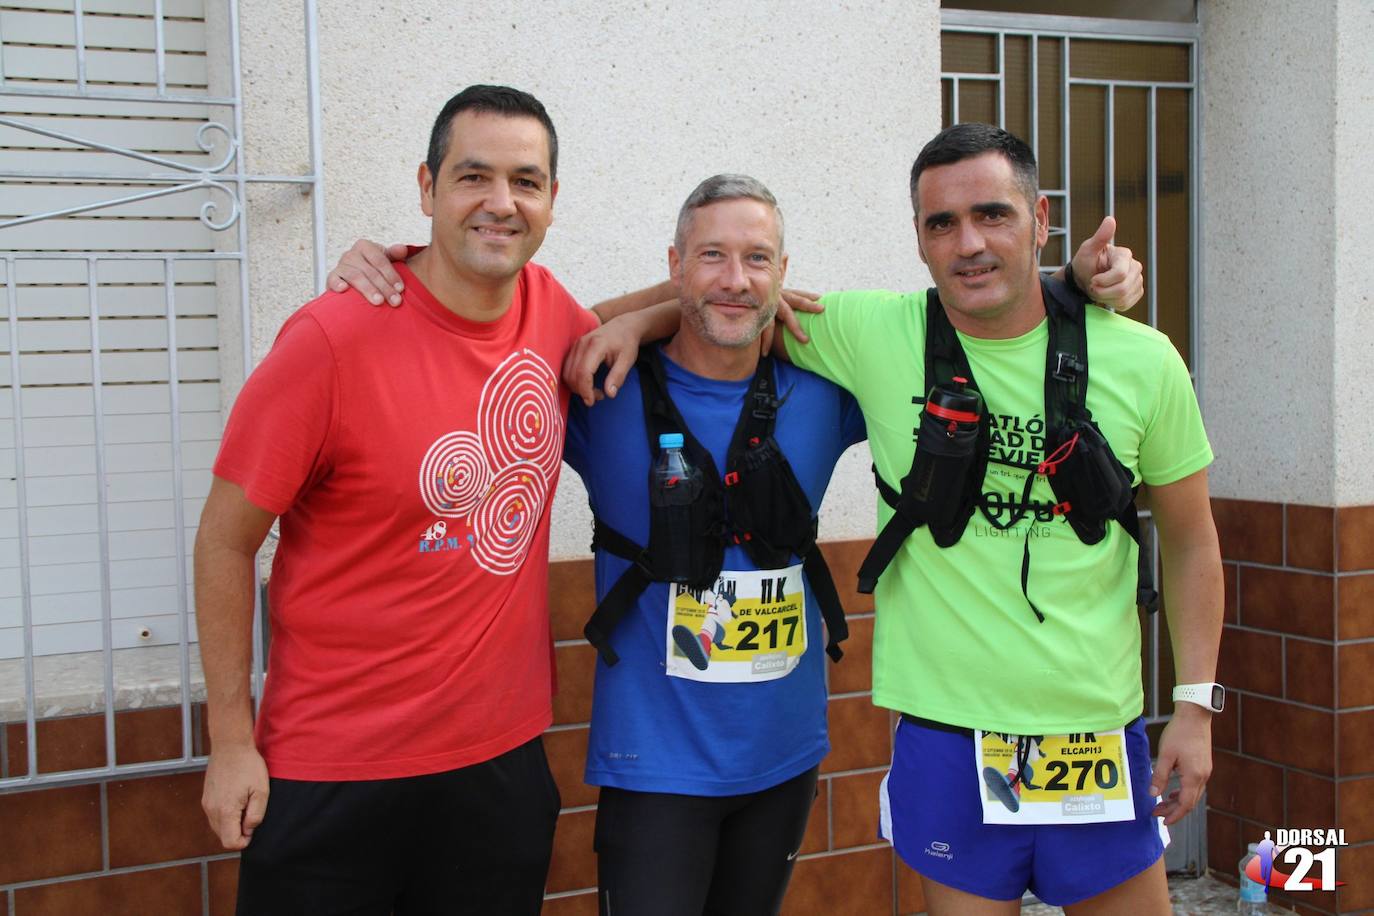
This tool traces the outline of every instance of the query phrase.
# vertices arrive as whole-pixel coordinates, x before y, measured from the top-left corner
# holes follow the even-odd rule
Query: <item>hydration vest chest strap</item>
[[[636,366],[640,384],[650,456],[656,453],[661,433],[682,433],[687,460],[702,473],[702,492],[692,506],[690,539],[693,569],[687,585],[694,588],[713,588],[721,572],[727,543],[742,547],[758,569],[780,568],[799,556],[828,631],[827,654],[837,661],[842,654],[838,643],[847,637],[847,626],[832,575],[816,542],[817,521],[805,492],[772,434],[783,398],[778,397],[772,358],[762,357],[746,394],[727,453],[726,474],[720,476],[710,453],[696,440],[671,399],[657,347],[642,348]],[[650,504],[650,544],[646,549],[596,517],[592,547],[630,560],[632,564],[605,595],[583,631],[609,666],[618,660],[609,643],[611,631],[632,608],[650,582],[664,581],[662,556],[667,546],[655,533],[663,531],[656,508]]]
[[[1107,524],[1116,520],[1140,546],[1141,538],[1130,472],[1118,461],[1086,408],[1089,366],[1085,311],[1089,301],[1081,292],[1049,277],[1041,280],[1049,328],[1044,387],[1046,430],[1046,458],[1028,475],[1025,490],[1010,519],[997,524],[998,528],[1011,528],[1033,510],[1029,494],[1036,473],[1047,476],[1055,496],[1054,515],[1063,515],[1081,542],[1092,545],[1104,538]],[[874,475],[880,496],[895,512],[876,539],[859,572],[859,591],[870,592],[907,537],[919,526],[927,524],[938,547],[956,544],[979,503],[990,447],[989,410],[980,417],[977,466],[972,468],[962,492],[963,503],[951,524],[932,524],[926,503],[912,487],[921,456],[919,446],[899,491],[882,480],[875,466]],[[977,390],[965,351],[939,300],[936,289],[927,291],[924,390],[958,379]],[[1137,603],[1151,611],[1157,607],[1150,557],[1139,551]],[[1029,535],[1022,551],[1021,588],[1025,594],[1031,568]],[[1044,617],[1032,602],[1031,607],[1039,620]]]

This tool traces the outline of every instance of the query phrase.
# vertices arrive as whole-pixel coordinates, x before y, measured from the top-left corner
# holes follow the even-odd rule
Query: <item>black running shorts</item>
[[[417,916],[467,914],[486,916],[535,916],[540,910],[560,800],[539,737],[490,761],[438,774],[375,781],[315,782],[272,779],[265,818],[241,857],[237,916]]]

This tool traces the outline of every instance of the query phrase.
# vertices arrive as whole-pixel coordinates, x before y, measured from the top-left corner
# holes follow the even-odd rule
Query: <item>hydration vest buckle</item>
[[[1057,380],[1068,383],[1076,382],[1086,369],[1086,365],[1072,353],[1060,351],[1056,353],[1056,361],[1052,376]]]
[[[740,478],[739,471],[729,471],[723,478],[724,485],[728,487],[738,485]]]
[[[1058,516],[1065,515],[1071,511],[1071,503],[1067,500],[1053,505],[1051,511],[1054,516]]]

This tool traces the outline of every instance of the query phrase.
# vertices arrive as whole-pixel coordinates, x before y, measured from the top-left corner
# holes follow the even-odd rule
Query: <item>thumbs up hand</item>
[[[1131,249],[1111,243],[1117,228],[1115,218],[1107,215],[1094,234],[1080,245],[1072,261],[1073,274],[1080,287],[1099,305],[1118,311],[1127,311],[1143,296],[1143,265],[1135,259]]]

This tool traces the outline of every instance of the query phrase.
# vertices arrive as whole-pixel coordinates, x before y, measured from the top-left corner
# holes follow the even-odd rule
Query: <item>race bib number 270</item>
[[[975,731],[975,754],[980,786],[983,791],[983,822],[991,824],[1068,824],[1134,820],[1135,814],[1123,727],[1112,731],[1052,736],[1019,736]]]

